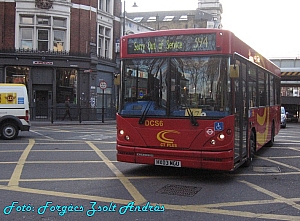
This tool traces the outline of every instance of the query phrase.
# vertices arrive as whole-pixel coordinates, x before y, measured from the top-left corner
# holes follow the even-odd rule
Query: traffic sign
[[[99,87],[101,87],[99,88],[103,90],[107,88],[107,83],[104,81],[100,81]]]

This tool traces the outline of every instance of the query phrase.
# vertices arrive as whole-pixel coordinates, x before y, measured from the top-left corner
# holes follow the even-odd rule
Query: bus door
[[[248,105],[247,98],[248,100],[247,85],[247,70],[246,65],[242,63],[237,60],[235,65],[238,66],[238,70],[239,72],[237,76],[231,79],[231,83],[233,94],[233,107],[235,118],[235,130],[234,132],[235,136],[235,140],[234,147],[235,157],[234,162],[237,163],[241,162],[243,158],[247,155],[248,135],[247,131],[248,119]]]

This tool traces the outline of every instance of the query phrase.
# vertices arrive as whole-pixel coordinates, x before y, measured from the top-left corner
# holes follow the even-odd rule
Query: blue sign
[[[224,129],[224,123],[222,122],[214,122],[214,130],[217,131],[223,131]]]
[[[24,104],[24,97],[18,97],[18,104]]]

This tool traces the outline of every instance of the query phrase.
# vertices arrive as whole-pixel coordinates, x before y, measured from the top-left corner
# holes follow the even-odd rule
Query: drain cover
[[[164,194],[173,195],[183,196],[192,197],[200,191],[202,189],[199,187],[188,186],[178,185],[171,185],[169,184],[160,189],[161,190],[156,191],[156,193]]]
[[[281,171],[279,167],[253,167],[253,171],[256,172],[271,173],[280,173]]]

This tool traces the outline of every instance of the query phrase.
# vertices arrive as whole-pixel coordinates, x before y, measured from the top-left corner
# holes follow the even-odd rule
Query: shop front
[[[97,120],[101,119],[101,113],[98,109],[104,105],[106,110],[106,115],[114,118],[114,114],[108,114],[111,112],[110,108],[115,105],[111,103],[114,89],[112,83],[115,65],[111,62],[106,65],[98,65],[92,62],[89,56],[83,57],[58,54],[56,55],[41,56],[24,54],[9,54],[9,56],[0,56],[0,83],[21,83],[27,86],[30,104],[31,120],[55,121],[62,120],[77,120],[81,121],[88,120]],[[99,93],[99,87],[98,82],[102,79],[106,79],[109,83],[110,87],[105,92],[103,105],[102,93]],[[71,117],[64,118],[68,107]]]

